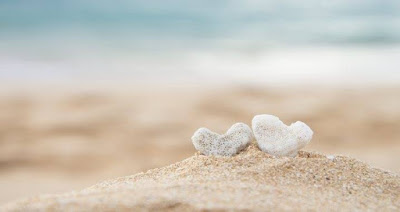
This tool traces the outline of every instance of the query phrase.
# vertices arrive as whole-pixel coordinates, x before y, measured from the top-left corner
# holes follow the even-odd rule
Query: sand
[[[129,175],[175,163],[191,156],[195,153],[190,138],[199,127],[206,127],[218,133],[224,133],[233,123],[243,122],[249,125],[254,115],[262,113],[274,114],[287,124],[299,120],[303,121],[313,129],[315,133],[310,144],[306,147],[305,151],[317,151],[327,155],[340,154],[361,160],[373,166],[396,173],[400,173],[399,157],[400,153],[400,87],[375,87],[367,88],[287,87],[283,88],[244,86],[205,86],[129,87],[119,90],[107,89],[83,89],[79,88],[60,90],[56,88],[47,88],[19,90],[8,89],[3,86],[0,93],[0,204],[36,195],[50,193],[63,193],[73,190],[79,190],[105,180]]]
[[[206,156],[197,154],[182,161],[162,168],[154,169],[134,175],[106,181],[80,191],[57,195],[41,196],[5,205],[3,210],[20,211],[42,210],[51,211],[72,211],[87,210],[100,211],[119,210],[123,211],[138,210],[194,211],[209,210],[269,210],[358,211],[372,210],[377,211],[400,211],[400,177],[392,173],[371,167],[360,161],[344,156],[327,156],[317,153],[301,151],[296,158],[274,158],[261,151],[254,144],[234,157],[222,157]]]

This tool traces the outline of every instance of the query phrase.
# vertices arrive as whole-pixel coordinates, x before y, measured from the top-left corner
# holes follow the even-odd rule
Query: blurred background
[[[197,128],[204,126],[222,134],[235,122],[250,123],[253,115],[265,113],[277,115],[286,123],[302,120],[311,126],[316,134],[307,150],[346,155],[365,161],[375,167],[400,173],[400,44],[400,2],[396,0],[281,0],[247,1],[225,0],[182,1],[178,0],[159,1],[49,0],[0,0],[0,203],[37,194],[63,192],[86,187],[103,180],[131,174],[176,162],[195,154],[190,138]]]

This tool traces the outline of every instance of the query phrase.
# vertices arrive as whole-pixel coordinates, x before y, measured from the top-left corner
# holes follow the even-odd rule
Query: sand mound
[[[394,174],[370,167],[362,162],[343,156],[329,157],[320,154],[301,151],[296,158],[274,158],[261,152],[254,144],[239,154],[230,158],[222,158],[205,156],[197,154],[185,160],[169,166],[126,177],[103,182],[81,191],[68,193],[60,195],[46,195],[8,204],[3,209],[22,211],[29,210],[75,210],[79,209],[104,210],[187,210],[264,210],[268,209],[291,210],[362,210],[366,209],[379,210],[400,210],[400,177]]]

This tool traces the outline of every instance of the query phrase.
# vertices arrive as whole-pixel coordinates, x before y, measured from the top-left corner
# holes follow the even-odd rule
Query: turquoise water
[[[380,54],[381,47],[390,48],[397,47],[400,43],[400,0],[327,0],[235,1],[231,0],[179,1],[120,1],[36,0],[0,0],[0,68],[3,67],[3,77],[14,76],[14,72],[25,73],[27,68],[19,63],[31,62],[42,65],[48,63],[63,62],[52,68],[61,73],[90,72],[103,71],[95,66],[86,67],[81,65],[77,72],[64,67],[73,67],[81,63],[120,63],[109,68],[118,71],[123,65],[129,63],[129,73],[164,74],[194,71],[189,69],[180,71],[176,71],[181,64],[179,58],[191,55],[199,60],[205,54],[225,58],[227,54],[246,55],[238,59],[254,55],[265,55],[269,52],[282,49],[335,48],[335,52],[341,49],[346,52],[348,48],[366,48],[374,54]],[[156,68],[146,63],[159,63]],[[138,72],[137,66],[147,68]],[[31,68],[35,70],[44,68]]]
[[[0,5],[0,14],[1,40],[3,44],[8,40],[25,40],[38,37],[53,37],[61,39],[76,39],[105,40],[112,43],[130,42],[138,43],[142,40],[172,40],[208,41],[212,44],[220,39],[235,39],[257,44],[295,44],[300,43],[313,44],[372,44],[400,43],[400,3],[396,0],[330,1],[313,0],[297,1],[168,1],[83,1],[71,0],[67,1],[53,0],[24,1],[18,0],[1,0]]]

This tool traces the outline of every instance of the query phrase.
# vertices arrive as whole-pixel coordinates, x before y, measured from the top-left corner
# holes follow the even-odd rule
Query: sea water
[[[176,82],[189,81],[193,82],[214,81],[218,82],[227,81],[273,83],[347,82],[351,83],[400,82],[399,66],[400,50],[400,0],[285,0],[275,1],[269,0],[259,1],[213,0],[191,1],[167,0],[159,1],[117,0],[113,1],[97,0],[0,0],[0,82],[84,81],[124,81],[128,82],[157,80]]]

